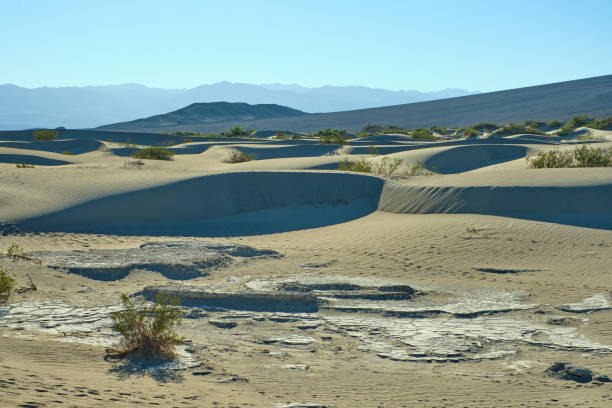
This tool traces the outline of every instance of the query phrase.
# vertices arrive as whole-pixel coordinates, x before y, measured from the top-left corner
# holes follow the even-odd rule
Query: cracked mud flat
[[[280,256],[277,252],[269,250],[258,250],[244,245],[222,244],[211,242],[150,242],[142,244],[138,248],[99,250],[93,249],[82,251],[37,251],[32,253],[33,257],[41,259],[48,267],[55,269],[64,269],[71,273],[75,273],[93,279],[108,281],[119,280],[125,277],[131,271],[135,269],[145,269],[158,272],[169,279],[178,280],[185,280],[208,275],[210,270],[227,266],[233,262],[235,257],[246,258],[266,256]]]
[[[293,279],[281,281],[266,279],[243,280],[231,279],[212,290],[195,285],[175,284],[147,287],[137,294],[151,300],[160,292],[178,296],[191,327],[204,327],[207,323],[221,329],[231,330],[242,327],[245,321],[252,323],[251,331],[242,335],[244,341],[275,346],[307,346],[320,342],[311,334],[327,332],[359,340],[358,350],[396,361],[455,362],[473,360],[495,359],[519,353],[521,344],[568,351],[612,353],[612,345],[596,343],[578,333],[576,327],[558,327],[562,322],[549,325],[527,321],[511,313],[530,311],[541,306],[524,302],[524,294],[500,290],[469,290],[445,292],[414,288],[404,283],[331,277],[316,277],[300,276]],[[0,309],[0,324],[14,329],[43,332],[57,336],[58,340],[108,346],[117,342],[117,335],[112,332],[110,314],[122,309],[120,305],[100,307],[76,307],[61,301],[41,301],[11,305]],[[280,335],[267,335],[267,325],[258,330],[257,323],[263,321],[276,325]],[[578,304],[591,309],[605,304],[596,296]],[[190,367],[193,363],[185,353],[178,367]],[[207,251],[207,246],[192,246]],[[185,247],[177,246],[180,253]],[[162,248],[171,248],[167,243]],[[578,306],[571,306],[574,312]]]

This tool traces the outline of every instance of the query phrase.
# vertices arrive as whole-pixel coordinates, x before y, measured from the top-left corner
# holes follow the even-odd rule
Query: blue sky
[[[484,91],[498,90],[601,75],[612,74],[612,0],[556,1],[541,0],[433,1],[306,1],[180,1],[109,1],[43,1],[9,0],[0,2],[0,83],[13,83],[24,87],[90,85],[136,83],[165,88],[183,88],[223,81],[254,83],[296,83],[304,86],[341,85],[360,85],[390,89],[437,90],[450,87]]]

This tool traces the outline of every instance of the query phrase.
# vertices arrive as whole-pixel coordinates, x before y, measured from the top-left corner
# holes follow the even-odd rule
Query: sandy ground
[[[146,161],[142,169],[134,168],[106,148],[72,156],[46,151],[0,147],[0,155],[24,154],[69,161],[73,164],[19,169],[12,160],[0,165],[0,215],[4,224],[0,238],[0,252],[17,243],[26,252],[133,248],[150,241],[214,241],[274,250],[283,256],[242,258],[205,276],[179,282],[208,290],[262,287],[288,281],[411,285],[422,295],[406,302],[358,301],[359,310],[348,314],[343,307],[356,305],[350,298],[314,313],[272,313],[233,309],[207,309],[185,320],[179,333],[190,340],[190,354],[198,366],[165,372],[129,369],[125,362],[104,360],[104,341],[116,339],[106,328],[91,330],[87,327],[119,303],[119,293],[135,293],[147,286],[177,283],[157,272],[138,267],[120,280],[103,281],[24,260],[0,257],[0,267],[16,277],[19,287],[27,287],[29,274],[39,290],[14,295],[0,313],[0,406],[260,406],[413,407],[612,406],[612,384],[594,381],[583,384],[553,377],[544,371],[555,361],[568,361],[612,377],[612,306],[583,314],[558,308],[599,295],[611,302],[612,231],[606,224],[610,219],[612,175],[610,169],[525,169],[525,159],[493,144],[475,154],[469,146],[420,148],[390,154],[409,160],[415,154],[422,163],[447,150],[460,149],[451,155],[481,163],[473,169],[441,175],[400,178],[360,185],[362,197],[343,189],[344,181],[333,177],[290,179],[294,173],[348,158],[370,157],[346,150],[327,156],[306,144],[303,156],[273,151],[281,146],[250,147],[268,150],[264,159],[234,165],[221,162],[233,146],[211,146],[201,153],[178,155],[173,162]],[[88,231],[96,222],[94,201],[139,191],[155,192],[159,198],[176,191],[170,203],[180,213],[195,208],[231,230],[224,236],[211,236],[211,224],[204,223],[199,234],[182,227],[146,235],[137,221],[133,230]],[[507,216],[496,201],[489,202],[486,213],[463,213],[448,203],[454,200],[479,200],[467,195],[438,197],[442,211],[408,211],[403,203],[416,200],[410,189],[450,187],[464,190],[476,187],[518,188],[515,200],[534,203],[518,216]],[[207,191],[207,176],[230,171],[262,177],[243,199],[253,206],[246,214],[232,200],[230,219],[211,203],[238,188],[233,183]],[[172,218],[168,208],[159,208],[139,195],[127,201],[101,201],[122,203],[120,216],[139,221],[148,210]],[[562,189],[571,201],[572,188],[585,188],[590,200],[566,207],[543,194],[549,188]],[[415,306],[443,309],[455,304],[457,313],[403,317],[388,311]],[[345,220],[336,209],[348,209],[360,197],[375,201],[362,212]],[[54,312],[82,329],[58,329],[43,317]],[[549,206],[560,222],[542,222],[530,214]],[[271,233],[253,220],[263,217],[268,222],[288,225],[279,233]],[[595,211],[603,223],[584,228],[581,215]],[[200,177],[205,181],[177,190],[169,190],[166,185]],[[522,143],[524,155],[557,146]],[[308,229],[291,222],[301,216],[316,220]],[[235,228],[237,223],[253,223],[252,233]],[[270,171],[285,173],[288,180],[267,178]],[[50,222],[60,215],[67,221],[64,228]],[[236,323],[232,328],[217,327],[218,320]],[[35,218],[37,230],[20,226]],[[460,316],[462,306],[477,313]],[[270,341],[269,336],[300,341]],[[80,227],[69,223],[83,216]],[[20,307],[27,312],[15,318]],[[504,352],[492,358],[485,353]]]

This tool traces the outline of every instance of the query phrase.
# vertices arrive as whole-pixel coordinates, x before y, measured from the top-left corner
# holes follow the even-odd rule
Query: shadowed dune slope
[[[27,142],[12,141],[6,142],[0,142],[0,147],[15,148],[20,149],[52,152],[56,153],[69,152],[73,154],[80,154],[98,150],[104,145],[100,142],[93,139],[73,139],[71,140],[37,141]]]
[[[425,160],[424,165],[428,168],[442,174],[460,173],[495,164],[525,157],[527,150],[526,146],[514,145],[480,145],[460,146],[448,149],[434,155]]]
[[[22,154],[4,154],[0,153],[0,163],[21,164],[35,165],[46,166],[54,166],[58,165],[71,164],[70,162],[66,161],[43,157],[34,155]]]
[[[262,234],[317,227],[349,221],[379,210],[397,213],[469,213],[505,216],[608,229],[612,229],[612,183],[552,186],[536,184],[513,186],[428,186],[404,184],[364,175],[335,172],[238,172],[204,176],[142,190],[114,195],[79,204],[62,210],[28,219],[14,219],[23,228],[42,231],[91,232],[119,234],[136,234],[198,236],[230,236]]]
[[[143,233],[156,234],[220,236],[279,232],[297,229],[311,228],[348,221],[375,211],[384,181],[375,177],[341,173],[291,172],[248,172],[244,173],[229,173],[199,177],[144,190],[125,193],[91,201],[53,213],[22,221],[24,227],[35,230],[89,232],[102,232],[120,234]]]

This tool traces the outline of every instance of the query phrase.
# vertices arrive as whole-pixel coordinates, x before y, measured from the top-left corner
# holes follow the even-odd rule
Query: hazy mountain
[[[234,120],[212,123],[182,123],[162,127],[122,127],[120,123],[103,129],[138,131],[169,131],[178,129],[204,132],[216,132],[226,130],[235,125],[262,130],[271,130],[311,131],[324,128],[332,127],[356,130],[369,123],[400,126],[412,128],[436,125],[447,126],[465,126],[481,122],[520,122],[531,119],[547,121],[556,119],[566,120],[576,115],[585,115],[602,117],[612,116],[612,75],[488,93],[417,103],[331,113],[309,114],[271,119],[245,120]]]
[[[215,84],[203,85],[190,89],[169,89],[151,88],[137,84],[130,84],[106,86],[68,87],[51,88],[47,87],[30,89],[9,84],[0,86],[0,129],[18,129],[38,127],[52,127],[85,128],[111,123],[122,122],[176,110],[193,103],[222,101],[255,104],[279,104],[307,112],[330,112],[399,104],[465,95],[472,92],[459,89],[447,89],[439,92],[393,91],[356,86],[326,86],[318,88],[309,88],[296,85],[270,84],[262,85],[223,82]]]
[[[205,123],[209,123],[233,121],[245,121],[285,117],[290,117],[304,115],[304,112],[283,106],[272,104],[264,104],[252,105],[243,103],[213,102],[211,103],[196,103],[175,111],[165,114],[157,115],[128,122],[119,123],[105,126],[104,128],[110,130],[114,128],[128,129],[153,128],[163,128],[179,126],[199,125]]]

